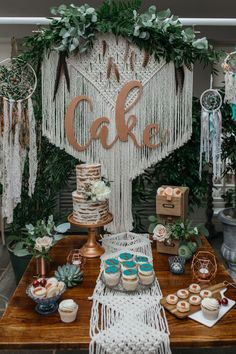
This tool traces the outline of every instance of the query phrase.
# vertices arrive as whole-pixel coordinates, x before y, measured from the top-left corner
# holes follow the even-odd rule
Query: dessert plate
[[[235,301],[227,298],[228,300],[228,304],[225,306],[221,306],[220,309],[218,318],[214,320],[209,320],[204,317],[201,310],[187,317],[194,320],[208,327],[213,327],[229,310],[235,305]],[[225,298],[224,293],[227,289],[226,288],[220,291],[221,295],[221,296]]]

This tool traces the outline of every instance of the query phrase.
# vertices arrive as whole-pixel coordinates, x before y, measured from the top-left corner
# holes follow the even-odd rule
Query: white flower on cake
[[[169,237],[166,227],[161,224],[158,224],[153,231],[153,239],[158,241],[160,242],[164,242]]]
[[[87,198],[95,202],[96,201],[104,201],[108,199],[110,195],[111,191],[111,190],[106,184],[104,181],[96,181],[92,183],[88,191],[86,191]]]
[[[36,238],[35,243],[34,249],[40,252],[44,251],[43,250],[47,251],[52,247],[53,239],[54,238],[47,236],[43,236],[45,237],[40,237]]]

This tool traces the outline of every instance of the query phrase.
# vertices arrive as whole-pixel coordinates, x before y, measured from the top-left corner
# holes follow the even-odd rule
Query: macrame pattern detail
[[[173,62],[167,64],[164,60],[156,61],[152,55],[144,68],[143,65],[145,53],[131,43],[127,47],[127,40],[120,37],[117,45],[114,35],[100,35],[95,42],[93,48],[89,54],[77,55],[70,56],[67,60],[70,79],[70,92],[68,92],[64,76],[62,76],[55,100],[53,96],[58,57],[56,51],[46,55],[42,67],[42,78],[43,134],[54,144],[80,160],[89,163],[102,163],[102,175],[112,182],[112,192],[109,203],[110,210],[114,215],[114,221],[106,228],[111,232],[119,232],[132,230],[132,180],[146,169],[166,157],[173,151],[181,146],[191,137],[192,129],[192,95],[193,73],[185,67],[183,89],[176,92],[175,69]],[[126,143],[118,139],[111,149],[104,149],[99,140],[93,140],[87,150],[80,152],[74,149],[69,143],[65,134],[64,118],[68,106],[72,99],[80,95],[84,95],[90,98],[93,104],[93,112],[90,112],[89,105],[85,102],[80,103],[75,110],[74,119],[74,131],[76,140],[83,146],[89,140],[90,128],[96,118],[105,117],[109,118],[109,134],[108,143],[112,142],[116,136],[115,108],[117,96],[123,86],[133,80],[139,81],[143,87],[143,93],[126,115],[126,121],[131,114],[137,116],[137,125],[131,130],[138,142],[142,142],[144,129],[149,123],[158,124],[160,135],[154,138],[156,144],[160,143],[162,133],[165,137],[159,147],[152,149],[147,147],[137,148],[130,136]],[[125,108],[129,107],[137,99],[138,89],[134,89],[129,94],[126,101]],[[106,40],[106,52],[102,51]]]
[[[152,263],[152,253],[149,235],[145,234],[136,234],[129,232],[112,235],[106,235],[103,237],[102,244],[105,249],[105,253],[101,258],[101,269],[92,298],[93,302],[90,323],[90,335],[91,339],[89,351],[90,354],[138,354],[142,353],[159,354],[171,354],[169,338],[169,332],[167,322],[164,311],[160,303],[162,295],[157,278],[151,288],[133,293],[128,293],[118,292],[107,288],[101,280],[101,276],[105,259],[110,258],[117,257],[121,251],[129,251],[136,255],[146,255]]]

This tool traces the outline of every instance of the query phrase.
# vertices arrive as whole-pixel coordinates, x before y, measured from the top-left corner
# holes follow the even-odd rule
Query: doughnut
[[[177,295],[180,299],[184,299],[188,298],[189,294],[189,291],[185,289],[181,289],[177,291]]]
[[[179,301],[176,306],[176,307],[179,312],[184,312],[182,313],[187,312],[190,310],[190,306],[188,302],[186,301]]]
[[[178,301],[178,297],[176,295],[172,294],[171,294],[167,296],[166,299],[167,303],[173,305],[175,305]]]
[[[200,304],[202,299],[201,298],[199,295],[192,295],[189,299],[189,303],[193,305],[198,305]]]
[[[194,283],[189,286],[189,291],[192,293],[196,294],[200,293],[201,289],[200,285]]]

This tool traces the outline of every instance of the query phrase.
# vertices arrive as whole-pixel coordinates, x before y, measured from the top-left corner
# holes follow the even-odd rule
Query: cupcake
[[[155,275],[153,270],[153,266],[149,263],[145,263],[139,266],[139,274],[140,282],[144,285],[150,285],[154,280]]]
[[[137,268],[137,264],[133,261],[126,261],[121,264],[121,268],[122,270],[129,269],[135,269]]]
[[[178,297],[174,294],[169,294],[166,298],[167,303],[171,305],[175,305],[178,301]]]
[[[140,264],[148,263],[149,261],[148,257],[144,256],[136,256],[135,259],[135,263],[136,261],[137,265],[142,265]]]
[[[122,263],[122,262],[129,261],[133,261],[134,256],[133,255],[133,254],[126,252],[122,253],[121,253],[118,258],[118,261]]]
[[[118,267],[114,266],[110,266],[106,268],[103,273],[105,283],[109,286],[115,286],[119,283],[120,277],[120,271]]]
[[[71,299],[67,299],[69,300],[64,300],[60,302],[58,310],[62,322],[69,323],[75,321],[78,309],[78,305]]]
[[[202,300],[200,296],[198,295],[192,295],[191,297],[190,295],[189,302],[189,303],[195,306],[199,305],[200,304]]]
[[[136,290],[136,289],[138,285],[138,281],[137,270],[135,269],[127,269],[123,271],[122,276],[122,282],[124,289],[128,291],[132,291]]]
[[[203,315],[203,316],[209,320],[214,320],[218,318],[220,306],[218,300],[214,298],[204,298],[201,303],[201,307]]]
[[[105,260],[105,266],[106,268],[110,266],[115,266],[119,268],[120,266],[120,264],[118,260],[114,258],[112,258]]]
[[[180,301],[179,301],[176,306],[176,309],[180,312],[184,313],[189,311],[190,310],[190,306],[188,302],[186,301],[182,301],[184,300]]]

